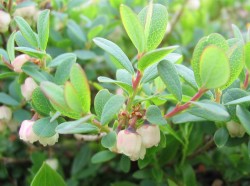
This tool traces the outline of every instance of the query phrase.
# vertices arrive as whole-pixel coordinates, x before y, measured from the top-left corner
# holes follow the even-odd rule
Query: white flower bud
[[[158,144],[160,141],[160,130],[158,125],[146,124],[144,125],[143,125],[139,128],[137,129],[137,133],[141,135],[142,140],[142,144],[147,148],[149,148],[153,146],[158,146]]]
[[[10,108],[6,106],[0,106],[0,121],[9,122],[11,120],[12,116],[12,112]]]
[[[243,137],[246,131],[245,131],[244,127],[240,124],[234,121],[230,121],[226,123],[226,126],[229,133],[232,138],[237,137]]]
[[[57,132],[54,136],[50,137],[39,137],[39,139],[38,139],[40,143],[44,146],[50,145],[51,146],[55,144],[57,142],[58,142],[59,135]]]
[[[195,10],[199,9],[200,5],[200,0],[189,0],[187,5],[190,10]]]
[[[20,16],[24,18],[25,19],[34,19],[32,18],[36,17],[37,11],[36,7],[33,5],[29,6],[28,6],[16,9],[15,13],[14,11],[14,16]]]
[[[20,140],[21,138],[24,141],[28,142],[33,143],[38,140],[39,137],[34,133],[32,128],[34,123],[35,123],[35,121],[29,120],[24,120],[21,125],[21,127],[19,131]]]
[[[59,164],[57,159],[53,158],[49,158],[51,159],[48,159],[45,161],[52,169],[57,170]]]
[[[21,69],[24,63],[28,62],[30,59],[30,57],[28,55],[24,54],[17,56],[12,63],[12,65],[14,69],[15,72],[20,72],[18,73],[22,72],[22,69]]]
[[[117,138],[117,149],[118,153],[122,153],[128,156],[133,161],[138,160],[139,158],[143,159],[145,154],[144,150],[142,146],[142,140],[140,135],[135,132],[133,132],[129,130],[122,130],[118,133]]]
[[[1,10],[0,11],[0,33],[3,33],[7,31],[10,23],[11,19],[9,14]]]
[[[23,96],[27,101],[30,100],[33,92],[38,86],[34,80],[30,77],[28,77],[27,79],[26,77],[24,84],[21,85],[21,92]]]

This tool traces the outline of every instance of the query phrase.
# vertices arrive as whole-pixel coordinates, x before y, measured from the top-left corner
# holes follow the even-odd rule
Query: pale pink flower
[[[9,14],[10,13],[3,12],[5,11],[0,10],[0,33],[4,33],[4,32],[8,31],[9,23],[10,25],[11,18]]]
[[[34,133],[32,128],[35,122],[36,121],[28,120],[24,120],[21,125],[21,127],[19,131],[19,133],[20,139],[26,142],[35,143],[33,142],[38,141],[39,137]]]
[[[4,106],[0,106],[0,120],[5,122],[9,122],[11,120],[12,116],[12,112],[10,108],[9,107],[2,105]]]
[[[13,60],[13,62],[11,63],[13,67],[15,72],[20,72],[18,73],[22,72],[22,69],[21,69],[24,63],[28,62],[30,59],[30,57],[29,56],[25,54],[22,54],[18,56]]]
[[[226,123],[226,126],[229,133],[232,138],[235,137],[243,137],[245,133],[246,132],[244,128],[241,124],[234,121],[230,121]]]
[[[21,85],[21,92],[23,96],[27,101],[31,99],[33,91],[38,87],[38,86],[34,80],[30,77],[28,77],[27,79],[26,77],[24,84]]]

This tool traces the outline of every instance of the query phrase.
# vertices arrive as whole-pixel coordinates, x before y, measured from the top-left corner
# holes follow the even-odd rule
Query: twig
[[[28,159],[19,159],[7,157],[0,157],[0,162],[2,162],[4,164],[19,164],[28,163],[31,161]]]
[[[211,138],[207,143],[198,149],[192,154],[189,156],[188,155],[188,159],[192,159],[201,154],[207,151],[208,150],[213,148],[214,146],[215,148],[215,144],[213,138]]]

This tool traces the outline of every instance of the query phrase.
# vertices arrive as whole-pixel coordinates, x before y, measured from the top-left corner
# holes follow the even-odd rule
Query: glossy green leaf
[[[245,48],[244,46],[245,52],[244,51],[245,56],[245,64],[249,72],[250,70],[250,42],[248,42],[247,44],[246,42]]]
[[[0,103],[7,104],[5,105],[18,106],[19,104],[20,103],[13,98],[7,94],[3,92],[0,92]]]
[[[38,21],[37,24],[37,28],[39,41],[40,47],[42,51],[46,51],[45,50],[47,46],[49,35],[49,22],[50,10],[46,9],[48,10],[44,10],[39,13]]]
[[[139,61],[138,64],[138,69],[142,71],[143,71],[148,67],[154,64],[155,63],[160,62],[163,58],[164,60],[164,57],[176,49],[179,46],[171,46],[169,47],[162,48],[154,50],[153,50],[149,52],[144,55],[143,56]]]
[[[16,32],[13,32],[9,37],[7,44],[7,50],[10,61],[13,61],[15,58],[15,48],[14,50],[15,44],[15,40]]]
[[[227,42],[224,38],[224,37],[219,34],[215,33],[213,33],[206,37],[204,37],[201,39],[200,39],[195,48],[193,54],[192,60],[191,62],[197,84],[200,86],[202,86],[200,74],[200,59],[203,52],[205,48],[211,45],[216,46],[221,49],[226,53],[227,52],[229,47]]]
[[[58,123],[55,119],[53,122],[50,122],[51,117],[45,117],[47,118],[42,118],[38,120],[37,119],[32,128],[35,134],[41,137],[51,137],[55,135],[56,134],[55,129],[57,127]]]
[[[68,106],[73,110],[77,112],[81,113],[82,111],[81,101],[77,94],[76,90],[70,82],[66,82],[65,86],[64,87],[64,94],[65,100]]]
[[[146,117],[149,122],[153,124],[159,125],[163,125],[167,124],[166,120],[163,117],[160,110],[157,106],[153,105],[152,105],[148,107],[146,113]]]
[[[22,47],[15,47],[15,51],[16,50],[23,53],[28,54],[29,56],[41,59],[45,56],[46,56],[46,53],[38,50],[32,49],[34,48]]]
[[[214,137],[214,141],[217,146],[218,147],[220,148],[224,146],[226,143],[229,137],[229,135],[227,129],[225,127],[221,127],[223,128],[220,128],[215,132]]]
[[[236,110],[236,114],[240,121],[240,122],[248,134],[249,136],[250,134],[250,113],[245,107],[238,105],[237,104]]]
[[[116,133],[117,132],[114,131],[110,132],[106,135],[102,137],[101,143],[103,147],[108,148],[109,148],[113,147],[116,143]]]
[[[165,34],[168,21],[168,12],[166,7],[160,4],[154,4],[150,3],[149,6],[148,6],[141,10],[141,11],[138,16],[144,28],[145,37],[146,41],[146,50],[149,51],[155,49],[161,42]]]
[[[32,181],[31,186],[42,186],[40,185],[47,186],[56,186],[54,185],[66,186],[66,184],[61,176],[54,170],[48,165],[45,163],[44,162],[42,166],[39,170]]]
[[[87,78],[84,71],[83,70],[79,64],[74,64],[71,69],[70,76],[70,80],[77,93],[78,96],[81,101],[81,102],[83,113],[87,113],[90,111],[91,97],[90,93],[91,95],[90,89]]]
[[[165,60],[165,61],[160,62],[157,67],[159,75],[165,84],[167,88],[167,90],[175,96],[177,100],[181,101],[182,99],[182,89],[179,77],[175,68],[174,64],[173,64],[170,62]]]
[[[94,101],[94,106],[96,115],[100,118],[101,117],[104,106],[106,103],[111,97],[111,95],[107,89],[106,89],[99,91],[96,95]]]
[[[75,63],[77,58],[76,59],[76,55],[73,53],[66,53],[62,54],[53,59],[48,65],[48,67],[55,67],[60,65],[65,62],[71,63]]]
[[[230,71],[229,62],[223,50],[215,46],[208,46],[203,52],[200,61],[200,71],[201,83],[203,87],[209,89],[213,89],[218,88],[224,85],[228,82],[230,75]]]
[[[31,104],[32,106],[35,110],[37,112],[41,115],[45,116],[49,116],[50,112],[54,110],[48,99],[47,99],[41,90],[39,86],[38,88],[35,89],[32,94]]]
[[[34,47],[38,47],[39,44],[38,43],[37,38],[35,34],[29,25],[22,17],[17,16],[14,18],[24,38]]]
[[[123,25],[129,37],[134,45],[137,49],[139,53],[141,53],[145,51],[146,47],[146,41],[144,33],[144,30],[142,25],[138,18],[138,16],[127,6],[122,4],[120,7],[120,12]]]
[[[110,122],[119,111],[123,105],[125,101],[125,98],[123,96],[119,95],[114,95],[116,96],[113,96],[108,100],[104,106],[101,116],[101,124],[104,125],[109,123],[107,122]]]
[[[102,163],[106,162],[112,159],[117,155],[108,150],[104,150],[106,151],[101,151],[97,153],[92,157],[91,162],[95,164]]]
[[[103,38],[98,37],[93,39],[94,43],[104,50],[110,54],[120,63],[122,67],[132,74],[134,73],[134,70],[132,65],[130,61],[126,55],[121,49],[121,48],[114,43],[110,41]]]

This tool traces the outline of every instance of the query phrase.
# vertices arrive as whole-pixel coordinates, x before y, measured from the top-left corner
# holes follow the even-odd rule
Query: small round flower
[[[0,11],[0,33],[3,33],[7,31],[11,20],[11,18],[9,14],[1,10]]]
[[[34,80],[30,77],[28,77],[27,79],[26,77],[24,84],[21,85],[21,92],[24,98],[28,101],[31,99],[33,91],[38,87],[38,86]]]
[[[9,122],[11,120],[12,116],[12,112],[10,108],[6,106],[0,106],[0,121],[7,122]]]
[[[141,127],[137,129],[137,133],[140,134],[140,135],[142,139],[142,144],[147,148],[148,148],[155,146],[159,146],[158,145],[160,141],[160,130],[158,125],[146,124],[142,125]]]
[[[59,134],[57,133],[51,137],[39,137],[38,139],[40,143],[44,146],[50,145],[51,146],[55,144],[57,141],[58,143]]]
[[[142,145],[142,140],[140,135],[128,129],[124,130],[122,130],[118,133],[117,138],[117,143],[116,145],[118,153],[122,153],[126,155],[132,159],[133,161],[137,160],[142,157],[144,157],[143,152],[143,150],[141,153]]]
[[[19,131],[20,140],[21,138],[24,141],[28,142],[33,143],[39,139],[39,137],[34,133],[32,128],[35,122],[36,121],[28,120],[24,120],[21,125],[21,127]]]
[[[57,170],[59,166],[59,164],[58,160],[54,158],[49,158],[51,159],[48,159],[45,161],[52,169]]]
[[[139,153],[137,154],[133,154],[135,155],[130,156],[130,159],[133,161],[135,161],[139,159],[144,159],[146,153],[146,149],[143,144],[142,146],[141,144],[141,148]]]
[[[226,125],[228,131],[230,136],[233,138],[236,137],[243,137],[246,131],[245,130],[241,124],[231,120],[232,121],[227,122]]]
[[[20,72],[18,73],[22,72],[22,69],[21,69],[24,63],[28,62],[30,59],[30,57],[29,56],[25,54],[22,54],[18,56],[13,60],[12,65],[14,69],[15,72]]]

